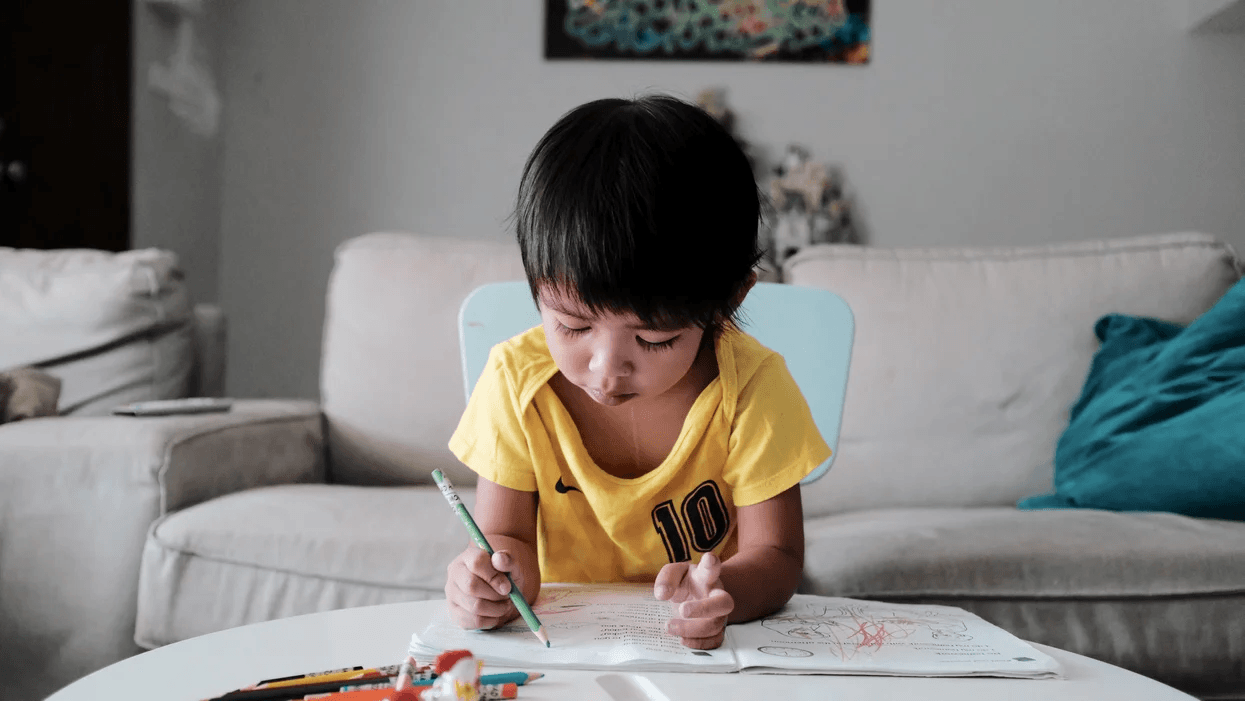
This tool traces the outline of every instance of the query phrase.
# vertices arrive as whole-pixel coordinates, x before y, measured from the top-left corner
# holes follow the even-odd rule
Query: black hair
[[[632,99],[603,99],[587,103],[566,113],[539,141],[523,169],[514,217],[524,268],[535,299],[546,284],[578,298],[591,312],[634,313],[645,325],[665,329],[699,326],[714,335],[736,322],[738,302],[761,255],[758,242],[761,200],[750,162],[732,135],[703,109],[668,95],[650,95]]]

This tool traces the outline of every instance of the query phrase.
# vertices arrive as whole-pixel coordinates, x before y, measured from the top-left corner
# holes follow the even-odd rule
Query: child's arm
[[[682,603],[677,610],[678,616],[670,621],[669,632],[682,638],[682,642],[690,648],[711,649],[721,645],[726,624],[749,621],[772,613],[782,607],[796,591],[802,576],[804,545],[803,518],[799,484],[766,501],[738,508],[738,552],[720,565],[710,553],[702,557],[699,567],[686,563],[674,563],[664,566],[655,582],[655,597]]]
[[[477,482],[477,494],[474,518],[494,551],[492,558],[474,544],[470,544],[448,567],[445,591],[451,618],[464,629],[494,628],[517,617],[518,613],[509,597],[509,583],[504,573],[509,572],[527,601],[534,602],[539,593],[541,581],[536,546],[536,515],[537,493],[510,489],[480,477]]]
[[[721,578],[726,589],[734,597],[735,607],[729,617],[729,623],[745,622],[773,613],[787,603],[801,582],[804,556],[804,526],[800,488],[798,484],[776,496],[761,503],[738,508],[738,553],[722,564]]]

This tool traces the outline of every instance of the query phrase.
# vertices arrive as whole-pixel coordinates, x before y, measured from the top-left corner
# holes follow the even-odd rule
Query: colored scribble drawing
[[[581,587],[570,588],[553,585],[543,587],[539,597],[532,606],[533,611],[546,627],[561,631],[591,629],[604,625],[637,626],[656,618],[669,618],[670,605],[651,598],[647,601],[636,601],[636,586],[624,584],[593,585],[589,594]],[[522,619],[516,619],[496,629],[498,632],[520,636],[530,636],[530,631]],[[641,591],[651,597],[651,589],[642,586]]]
[[[762,621],[764,627],[785,637],[813,641],[829,645],[833,654],[845,660],[879,650],[889,643],[922,633],[934,640],[968,641],[972,639],[963,621],[941,615],[932,611],[916,616],[895,613],[882,615],[859,606],[830,606],[810,604],[796,610],[778,614]],[[760,649],[768,654],[775,653]]]
[[[791,658],[810,657],[814,654],[810,651],[796,648],[792,648],[777,646],[762,646],[757,649],[763,653],[778,657],[787,657]]]
[[[532,609],[538,618],[573,611],[582,607],[584,603],[568,604],[565,600],[573,595],[572,591],[566,589],[548,588],[542,590],[538,599]]]

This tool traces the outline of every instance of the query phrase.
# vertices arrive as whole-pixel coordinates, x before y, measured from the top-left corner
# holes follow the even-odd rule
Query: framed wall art
[[[686,60],[866,64],[871,56],[870,0],[546,0],[545,55],[546,59]]]

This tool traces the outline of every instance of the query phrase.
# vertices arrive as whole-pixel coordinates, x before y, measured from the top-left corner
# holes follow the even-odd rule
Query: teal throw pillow
[[[1236,283],[1213,307],[1187,327],[1153,319],[1119,315],[1106,315],[1094,325],[1101,345],[1091,364],[1081,397],[1071,408],[1069,424],[1056,445],[1054,493],[1020,500],[1020,509],[1089,508],[1128,511],[1166,511],[1192,516],[1245,521],[1245,279]]]

